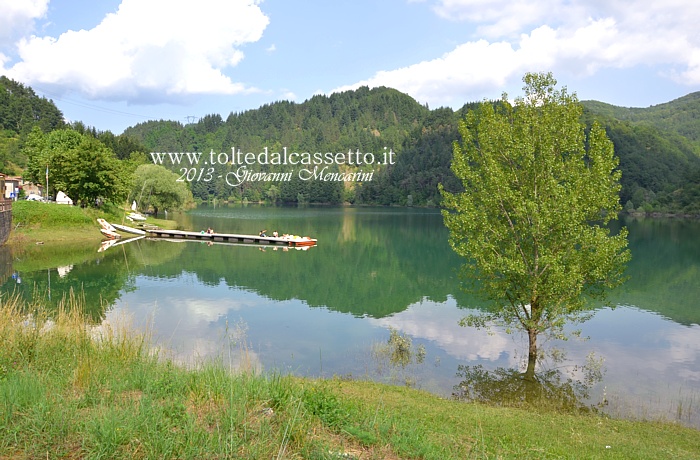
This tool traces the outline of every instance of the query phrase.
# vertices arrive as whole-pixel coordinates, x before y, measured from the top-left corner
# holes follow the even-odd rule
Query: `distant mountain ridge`
[[[700,92],[694,92],[669,102],[651,106],[646,108],[620,107],[597,101],[582,101],[583,106],[595,113],[635,124],[649,124],[663,131],[674,132],[690,140],[696,148],[696,153],[700,154]]]
[[[603,125],[615,146],[615,152],[619,157],[623,188],[621,195],[622,203],[628,211],[674,213],[700,215],[700,92],[695,92],[669,102],[645,108],[632,108],[620,107],[596,101],[583,101],[587,123],[595,119]]]
[[[390,205],[438,205],[440,200],[436,184],[443,183],[449,191],[461,186],[450,170],[453,142],[458,139],[457,125],[460,118],[477,103],[470,103],[456,111],[446,108],[429,110],[408,96],[392,88],[363,88],[357,90],[314,97],[302,103],[278,102],[239,114],[231,114],[225,122],[219,119],[214,124],[206,117],[197,124],[182,126],[179,134],[172,132],[162,138],[170,141],[162,142],[143,131],[147,123],[128,129],[125,133],[139,136],[144,143],[155,148],[175,147],[174,138],[182,140],[178,147],[185,150],[205,145],[209,148],[226,148],[231,145],[283,145],[304,150],[342,151],[351,146],[374,152],[389,144],[398,154],[396,164],[380,169],[372,180],[350,190],[336,190],[332,196],[351,202]],[[688,213],[700,214],[700,196],[695,197],[700,181],[700,140],[700,91],[669,102],[645,108],[625,108],[597,101],[581,101],[584,108],[583,122],[589,127],[596,120],[605,127],[615,147],[623,171],[621,201],[628,211]],[[265,197],[265,190],[249,190],[250,198]],[[296,201],[297,193],[282,193],[284,200]],[[327,199],[329,196],[312,196],[310,201]],[[161,123],[155,131],[165,129]],[[304,195],[298,183],[297,192]],[[201,133],[207,133],[205,141]]]
[[[373,171],[371,180],[363,182],[327,182],[315,180],[251,181],[234,187],[222,180],[193,181],[189,184],[195,197],[203,201],[216,199],[283,202],[354,203],[392,205],[438,206],[440,201],[437,184],[441,183],[450,191],[458,190],[461,186],[450,170],[453,142],[459,139],[457,124],[467,111],[478,106],[477,102],[467,104],[459,110],[444,108],[431,109],[396,89],[362,87],[355,90],[315,96],[301,103],[279,101],[239,113],[231,112],[224,120],[220,114],[205,115],[198,122],[187,124],[169,120],[150,121],[129,127],[119,136],[87,127],[83,122],[75,122],[69,127],[95,137],[110,148],[120,160],[128,160],[134,152],[142,152],[141,161],[149,161],[148,152],[222,152],[230,154],[233,147],[244,152],[280,151],[286,147],[291,152],[371,152],[378,155],[390,148],[395,153],[394,164],[365,165],[365,172]],[[625,108],[597,101],[581,101],[584,111],[582,122],[589,127],[595,120],[603,125],[614,144],[622,172],[621,202],[627,211],[678,213],[700,215],[700,91],[669,102],[645,108]],[[61,113],[53,102],[37,96],[30,88],[4,77],[0,78],[0,158],[0,168],[10,173],[20,173],[27,164],[20,151],[28,132],[36,126],[45,131],[64,127]],[[278,165],[254,165],[249,169],[264,172],[283,172],[290,167]],[[216,165],[212,178],[235,172],[236,165]],[[361,167],[333,164],[328,167],[329,172],[352,173]],[[169,169],[181,173],[182,165],[168,164]]]

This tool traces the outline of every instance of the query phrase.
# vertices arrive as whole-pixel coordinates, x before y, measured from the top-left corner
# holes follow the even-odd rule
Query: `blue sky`
[[[224,116],[281,100],[301,102],[316,94],[356,88],[361,85],[394,87],[433,108],[443,106],[457,108],[468,102],[500,97],[506,91],[511,98],[520,95],[525,71],[552,71],[559,82],[582,99],[594,99],[621,106],[644,107],[666,102],[700,89],[700,8],[695,0],[638,1],[620,0],[384,0],[380,1],[190,0],[0,0],[0,73],[33,87],[38,94],[53,99],[69,121],[79,120],[98,129],[121,133],[125,128],[150,119],[188,120],[216,112]]]

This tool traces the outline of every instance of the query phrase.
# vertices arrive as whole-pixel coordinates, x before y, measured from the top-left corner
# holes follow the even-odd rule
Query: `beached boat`
[[[115,231],[109,230],[101,227],[100,231],[104,236],[110,239],[117,239],[121,238],[121,235]]]
[[[101,230],[106,230],[113,233],[116,233],[116,228],[104,219],[102,218],[98,218],[97,221],[101,227]]]
[[[146,219],[146,217],[141,214],[137,212],[132,212],[127,215],[127,218],[133,221],[145,221]]]
[[[111,225],[117,230],[119,230],[128,233],[139,235],[146,235],[146,232],[144,230],[124,225],[112,223]]]

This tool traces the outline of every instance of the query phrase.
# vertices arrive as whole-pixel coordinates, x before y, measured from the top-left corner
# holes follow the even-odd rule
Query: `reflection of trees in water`
[[[463,380],[454,388],[453,395],[456,399],[495,404],[507,407],[518,407],[528,409],[545,409],[569,412],[596,412],[600,406],[607,404],[604,399],[597,404],[589,402],[593,386],[601,381],[604,373],[601,361],[597,361],[593,355],[589,355],[586,363],[581,366],[574,366],[573,371],[583,371],[583,377],[579,380],[566,375],[560,368],[542,370],[531,375],[522,372],[518,369],[500,367],[490,371],[479,365],[471,366],[459,364],[457,376]]]
[[[700,311],[697,307],[697,300],[700,296],[700,285],[697,281],[700,268],[700,238],[696,237],[700,229],[700,221],[689,219],[636,219],[628,217],[623,221],[630,231],[629,246],[633,256],[626,273],[629,278],[627,282],[612,292],[608,299],[614,304],[633,305],[644,310],[656,312],[680,324],[689,325],[700,323]]]
[[[154,268],[171,260],[178,259],[185,246],[176,244],[142,244],[136,242],[112,248],[95,256],[97,252],[94,242],[60,245],[59,244],[24,248],[15,254],[14,268],[21,274],[22,283],[0,282],[0,287],[4,293],[17,296],[27,305],[40,305],[48,311],[55,311],[71,297],[78,298],[87,317],[96,322],[100,322],[104,317],[105,313],[123,294],[134,290],[136,277],[143,274],[148,275],[154,272]],[[0,247],[0,268],[2,265],[2,251],[5,247]],[[182,272],[182,262],[178,268]]]
[[[419,365],[423,364],[426,356],[426,351],[423,345],[414,346],[410,336],[402,333],[390,327],[390,336],[386,343],[375,344],[372,349],[372,357],[376,364],[378,376],[387,375],[392,383],[402,383],[408,386],[414,386],[416,381],[413,375]]]
[[[12,267],[12,254],[10,248],[6,246],[0,246],[0,286],[10,277],[13,272]]]

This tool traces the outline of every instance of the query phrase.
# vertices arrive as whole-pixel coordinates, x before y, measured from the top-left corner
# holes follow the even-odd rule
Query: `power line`
[[[62,102],[63,103],[105,113],[141,118],[147,120],[154,120],[157,118],[113,109],[106,108],[91,104],[83,103],[68,99],[58,94],[38,87],[32,86],[35,91],[41,93],[44,97],[48,97]]]

